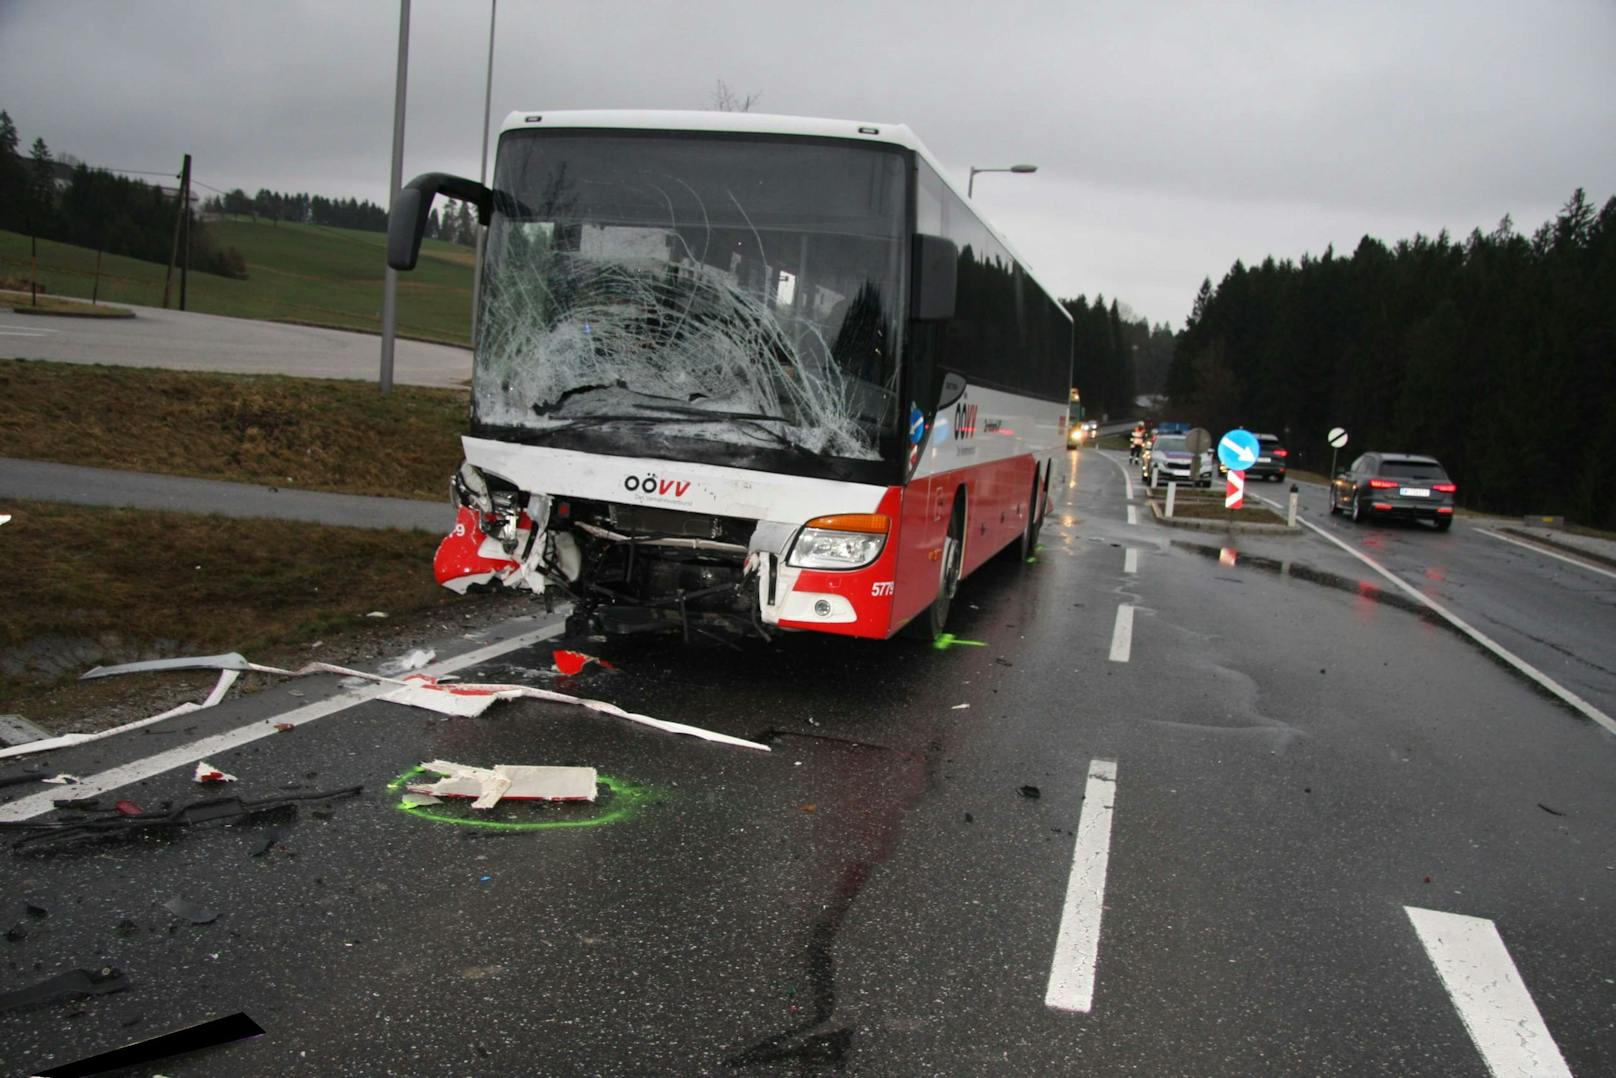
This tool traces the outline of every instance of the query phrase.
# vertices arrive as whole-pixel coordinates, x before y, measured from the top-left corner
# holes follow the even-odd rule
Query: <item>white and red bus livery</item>
[[[459,517],[435,559],[437,578],[448,587],[518,586],[573,603],[572,627],[616,633],[653,629],[807,630],[882,639],[911,624],[922,636],[941,633],[957,582],[1004,548],[1030,554],[1047,504],[1050,469],[1065,450],[1072,349],[1071,319],[960,194],[904,125],[724,113],[604,112],[512,113],[500,133],[493,188],[439,173],[418,177],[397,194],[390,223],[389,265],[412,269],[434,195],[471,200],[487,228],[465,463],[453,481]]]

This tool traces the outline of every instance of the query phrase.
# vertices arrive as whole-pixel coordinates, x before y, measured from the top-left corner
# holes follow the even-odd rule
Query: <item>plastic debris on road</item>
[[[416,648],[404,655],[385,661],[378,666],[377,673],[387,677],[394,677],[401,674],[421,669],[430,663],[436,656],[435,650]]]
[[[474,809],[490,809],[501,800],[593,801],[597,794],[597,774],[595,768],[522,765],[496,765],[487,769],[441,760],[422,763],[422,769],[444,777],[432,783],[410,783],[405,788],[412,793],[440,798],[476,798],[470,806]]]
[[[254,801],[245,800],[233,795],[213,797],[163,811],[147,811],[138,816],[126,816],[113,809],[99,809],[84,803],[58,806],[76,808],[83,814],[67,819],[33,819],[21,821],[0,821],[0,834],[20,834],[24,836],[13,844],[14,850],[23,850],[110,832],[129,834],[165,831],[273,811],[302,802],[321,802],[356,796],[365,789],[361,784],[331,790],[302,793],[286,793]],[[320,819],[322,810],[316,808],[312,814]]]
[[[41,779],[40,781],[49,784],[58,785],[77,784],[82,782],[81,778],[77,776],[65,773],[61,773],[53,776]]]
[[[609,703],[521,685],[499,684],[441,684],[434,678],[417,675],[407,679],[403,687],[381,696],[382,700],[423,708],[451,716],[472,717],[480,715],[497,701],[528,698],[573,705],[671,733],[687,735],[714,742],[769,752],[769,746],[702,728],[629,712]]]
[[[205,761],[201,761],[197,764],[194,776],[194,782],[201,784],[210,783],[224,783],[237,781],[236,776],[223,772]]]
[[[27,987],[0,994],[0,1012],[33,1005],[89,995],[102,995],[122,991],[129,987],[128,979],[121,971],[110,967],[103,967],[97,970],[73,969]]]
[[[207,1020],[193,1025],[129,1043],[118,1048],[66,1064],[53,1066],[45,1075],[88,1075],[143,1066],[177,1055],[194,1052],[264,1035],[266,1031],[243,1011],[232,1015]],[[137,1015],[133,1021],[126,1020],[121,1024],[132,1025],[140,1020]],[[151,1078],[166,1078],[154,1073]],[[149,1073],[143,1069],[138,1073]]]
[[[609,661],[577,651],[559,649],[553,651],[553,662],[556,671],[565,676],[576,676],[589,664],[594,663],[606,669],[616,669]]]
[[[176,896],[161,905],[177,917],[188,921],[194,925],[206,925],[218,919],[218,913],[182,896]]]

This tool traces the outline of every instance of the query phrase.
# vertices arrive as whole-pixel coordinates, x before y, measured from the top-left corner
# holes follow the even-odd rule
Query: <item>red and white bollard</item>
[[[1227,474],[1227,485],[1225,501],[1225,507],[1229,509],[1238,509],[1242,507],[1245,487],[1245,476],[1243,471],[1230,470]]]

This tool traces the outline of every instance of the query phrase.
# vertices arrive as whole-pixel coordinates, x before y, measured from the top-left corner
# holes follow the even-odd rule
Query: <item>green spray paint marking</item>
[[[958,638],[950,633],[943,633],[934,639],[933,646],[938,650],[945,650],[954,646],[975,646],[982,647],[989,646],[983,642]]]
[[[595,827],[623,821],[629,818],[656,792],[653,788],[640,786],[607,775],[597,775],[597,782],[608,789],[609,801],[606,806],[591,805],[590,809],[601,813],[587,818],[522,821],[504,821],[453,815],[434,805],[409,805],[400,800],[394,803],[394,807],[409,816],[449,824],[510,832],[525,832]],[[418,766],[402,774],[387,784],[388,792],[401,794],[406,784],[418,775],[430,773]],[[588,811],[575,804],[567,804],[564,809],[571,812]],[[552,809],[558,806],[543,806]]]

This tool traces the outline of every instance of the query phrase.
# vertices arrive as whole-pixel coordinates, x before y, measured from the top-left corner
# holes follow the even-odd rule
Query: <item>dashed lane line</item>
[[[1093,759],[1090,764],[1074,846],[1073,859],[1045,996],[1045,1006],[1057,1010],[1086,1013],[1092,1010],[1112,824],[1115,803],[1117,764],[1113,760]]]
[[[182,767],[280,732],[280,726],[297,726],[340,712],[376,698],[398,687],[393,683],[379,683],[343,692],[331,697],[163,752],[103,771],[69,787],[53,786],[48,790],[0,807],[0,821],[23,821],[54,810],[54,800],[69,792],[74,799],[93,797],[176,768]],[[562,634],[565,621],[560,621],[425,667],[419,674],[439,678]]]
[[[1571,1073],[1547,1028],[1492,920],[1412,907],[1404,907],[1413,927],[1489,1072],[1496,1077],[1531,1076],[1535,1078],[1571,1078]]]
[[[1616,734],[1616,721],[1589,702],[1560,684],[1459,617],[1444,606],[1429,598],[1370,557],[1317,525],[1299,518],[1298,522],[1361,561],[1413,599],[1436,613],[1473,640],[1534,682],[1611,733]],[[1264,496],[1256,495],[1258,499],[1278,510],[1280,505]]]
[[[1550,550],[1536,544],[1521,540],[1487,529],[1474,528],[1476,533],[1526,549],[1538,554],[1544,555],[1592,572],[1616,579],[1616,572],[1592,564],[1574,557]]]
[[[1129,547],[1125,551],[1123,571],[1128,574],[1136,574],[1138,569],[1138,548]]]
[[[1129,525],[1138,525],[1138,520],[1137,507],[1130,504],[1127,508],[1127,520]]]
[[[1109,656],[1111,662],[1129,662],[1131,653],[1131,641],[1135,607],[1131,604],[1120,604],[1117,609]]]

